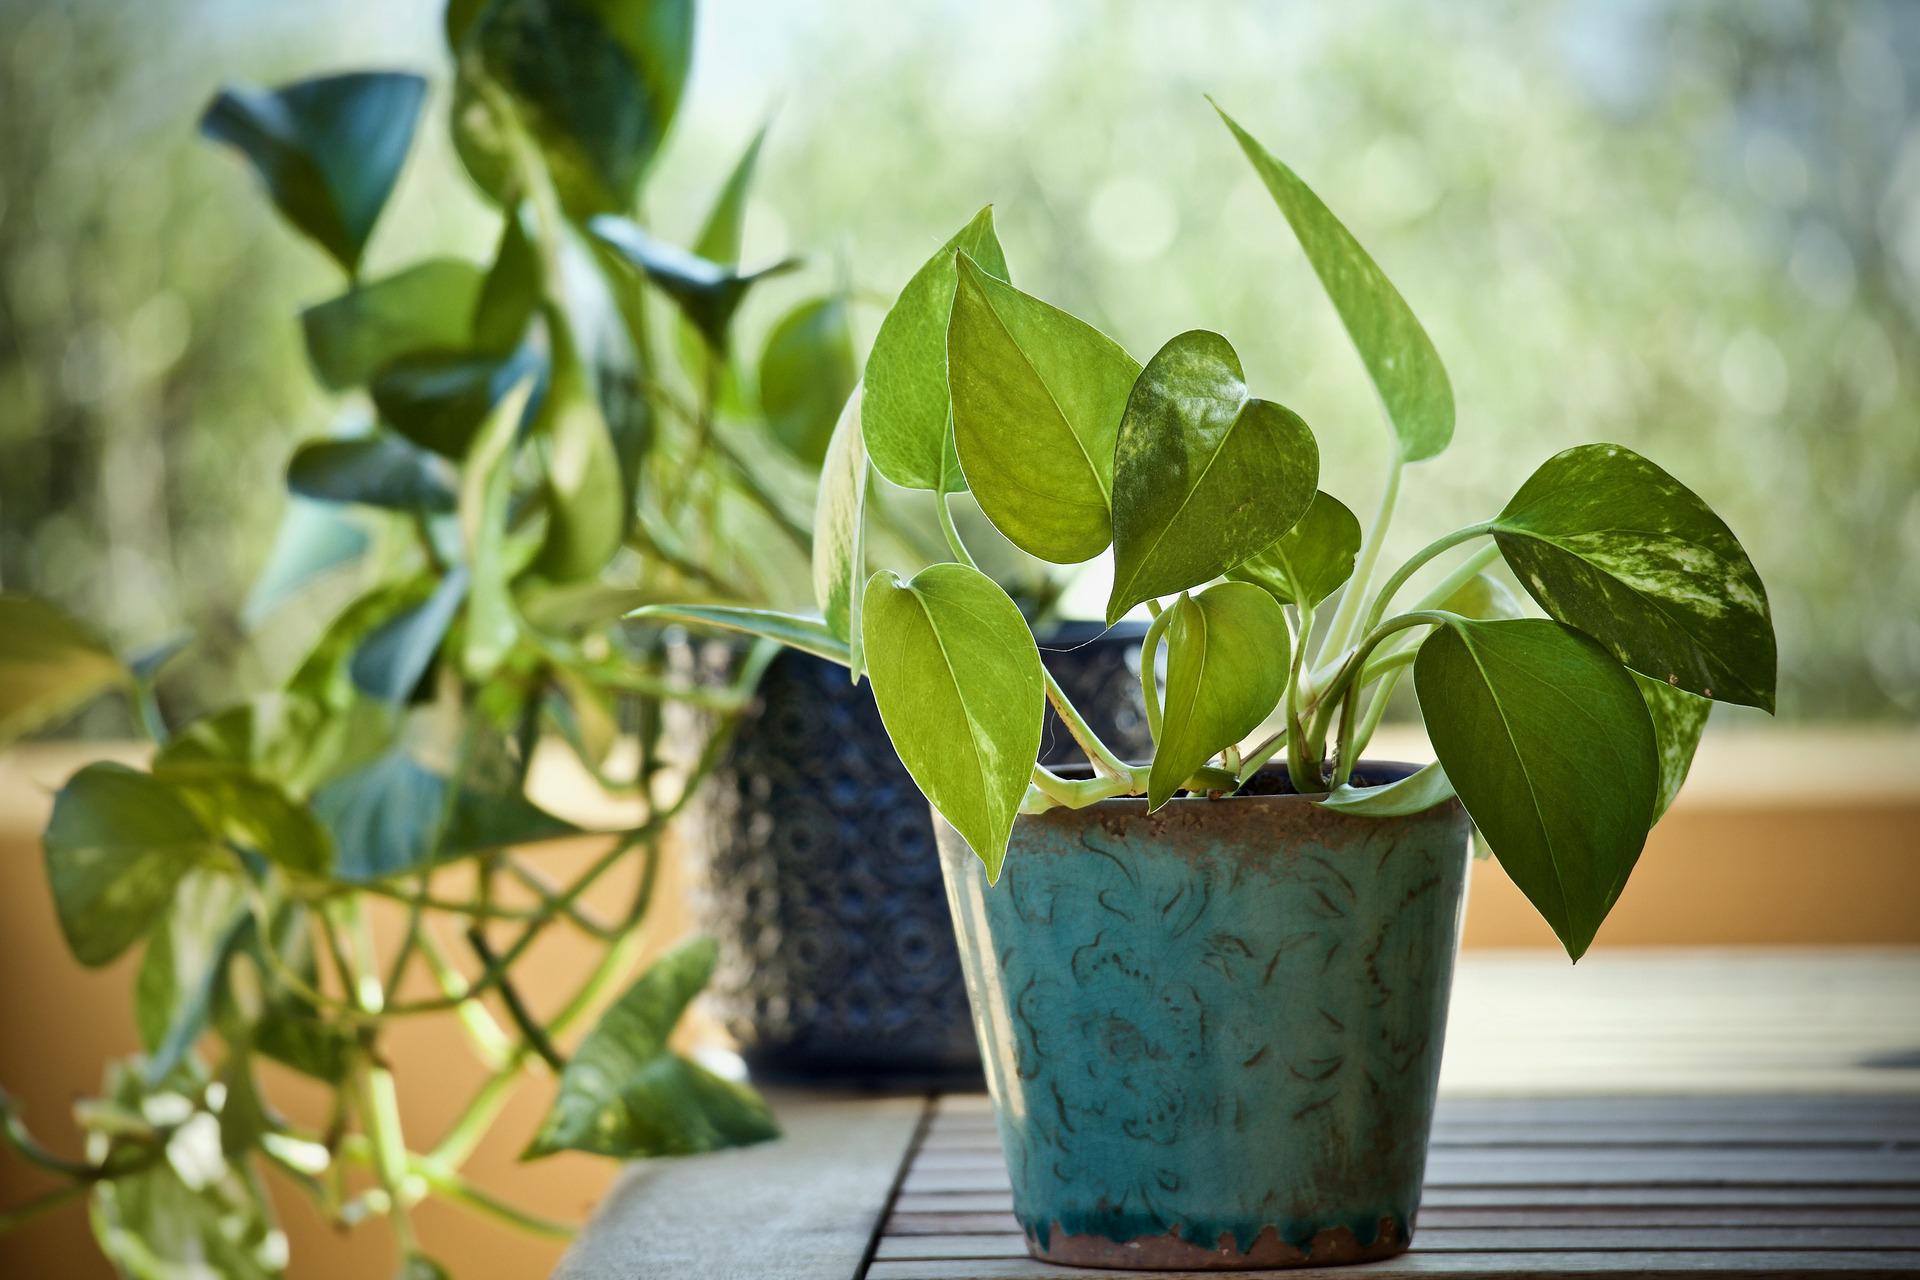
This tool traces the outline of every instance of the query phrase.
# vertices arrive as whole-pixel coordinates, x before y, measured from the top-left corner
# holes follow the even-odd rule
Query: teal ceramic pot
[[[1469,822],[1456,799],[1414,816],[1377,819],[1341,815],[1288,792],[1280,775],[1262,777],[1265,793],[1220,800],[1177,798],[1150,816],[1142,799],[1018,818],[1000,884],[989,887],[980,864],[950,827],[938,823],[942,863],[976,1027],[1020,1219],[1036,1258],[1079,1265],[1144,1269],[1245,1268],[1376,1260],[1406,1250],[1418,1208],[1469,856]],[[1370,784],[1406,776],[1412,766],[1366,764],[1357,773]]]

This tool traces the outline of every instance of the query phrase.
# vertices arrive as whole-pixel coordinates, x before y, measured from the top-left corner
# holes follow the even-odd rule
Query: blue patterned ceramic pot
[[[952,829],[938,823],[943,872],[1018,1215],[1035,1257],[1068,1264],[1145,1269],[1243,1268],[1350,1262],[1393,1256],[1407,1248],[1421,1190],[1468,859],[1469,822],[1456,799],[1414,816],[1378,819],[1341,815],[1288,792],[1279,774],[1261,779],[1271,793],[1216,800],[1177,798],[1152,815],[1138,798],[1017,819],[1001,883],[989,888],[982,867]],[[1407,775],[1411,766],[1367,764],[1358,773],[1375,784]]]

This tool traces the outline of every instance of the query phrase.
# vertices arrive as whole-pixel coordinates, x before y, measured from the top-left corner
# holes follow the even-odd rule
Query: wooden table
[[[1920,1275],[1920,957],[1911,952],[1599,955],[1574,971],[1543,957],[1464,957],[1415,1248],[1402,1258],[1357,1268],[1238,1274],[1332,1278],[1468,1275],[1495,1277]],[[756,1149],[630,1167],[556,1273],[562,1279],[1006,1280],[1122,1274],[1051,1266],[1026,1258],[986,1098],[975,1095],[879,1098],[792,1093],[774,1095],[788,1136]]]

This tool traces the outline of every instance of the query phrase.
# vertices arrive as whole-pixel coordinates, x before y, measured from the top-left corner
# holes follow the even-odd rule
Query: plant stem
[[[964,545],[953,521],[949,505],[949,495],[942,492],[936,495],[936,510],[941,530],[956,560],[972,568],[979,568]]]
[[[1376,691],[1355,733],[1352,749],[1355,760],[1362,756],[1381,720],[1406,663],[1386,671],[1384,681]]]
[[[1097,772],[1116,777],[1129,776],[1130,768],[1101,739],[1071,702],[1050,671],[1041,663],[1047,698]]]
[[[525,1044],[557,1074],[564,1070],[566,1062],[537,1020],[533,1017],[510,978],[503,977],[499,984],[499,995],[515,1025],[519,1028]],[[466,939],[483,965],[490,966],[497,962],[497,957],[486,940],[481,927],[477,924],[467,930]]]
[[[5,1234],[44,1214],[60,1207],[88,1193],[92,1185],[84,1182],[74,1182],[54,1189],[9,1209],[0,1210],[0,1236]]]
[[[1499,558],[1501,553],[1497,544],[1489,544],[1476,551],[1451,573],[1416,603],[1415,609],[1434,609],[1440,607],[1490,563]]]
[[[1420,567],[1444,551],[1463,542],[1488,534],[1491,530],[1492,522],[1486,521],[1460,528],[1430,543],[1407,561],[1389,577],[1383,585],[1368,614],[1367,625],[1369,630],[1377,626],[1392,598]]]
[[[1351,576],[1342,595],[1318,656],[1340,653],[1350,644],[1368,586],[1396,505],[1404,463],[1396,450],[1390,465],[1375,519],[1365,536]],[[1302,642],[1307,638],[1303,627]]]
[[[498,1068],[512,1057],[514,1045],[477,998],[469,998],[471,991],[465,979],[440,948],[429,930],[422,929],[420,948],[442,991],[459,999],[455,1012],[480,1058],[489,1067]]]
[[[1289,734],[1288,728],[1284,726],[1258,745],[1245,756],[1238,771],[1238,781],[1243,786],[1275,755],[1285,748]]]
[[[1140,679],[1142,698],[1151,739],[1157,746],[1161,734],[1163,714],[1157,684],[1157,652],[1161,638],[1172,612],[1159,610],[1156,602],[1149,602],[1155,605],[1152,620],[1143,639],[1140,655]]]

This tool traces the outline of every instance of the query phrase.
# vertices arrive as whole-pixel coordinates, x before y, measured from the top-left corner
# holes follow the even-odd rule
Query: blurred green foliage
[[[887,297],[948,229],[990,199],[1022,286],[1088,317],[1139,354],[1206,317],[1232,338],[1257,389],[1297,409],[1329,445],[1325,487],[1365,511],[1382,441],[1364,374],[1269,201],[1211,123],[1206,91],[1287,155],[1371,247],[1426,322],[1457,383],[1458,446],[1421,478],[1401,527],[1428,530],[1487,515],[1536,459],[1577,441],[1611,439],[1656,455],[1728,519],[1770,583],[1782,646],[1781,710],[1798,717],[1910,717],[1920,710],[1920,443],[1913,380],[1920,361],[1920,15],[1896,3],[1502,3],[1469,7],[1364,0],[1339,6],[1168,5],[1139,0],[901,4],[718,0],[702,14],[690,102],[669,145],[653,223],[683,241],[763,115],[777,109],[745,227],[745,261],[769,262],[796,246],[837,245],[858,285]],[[303,374],[292,310],[328,290],[325,258],[289,242],[237,168],[193,141],[192,117],[216,82],[357,63],[434,68],[439,8],[340,0],[305,7],[166,0],[135,6],[0,1],[0,387],[0,587],[49,596],[136,646],[186,627],[234,642],[201,658],[200,687],[247,683],[272,655],[239,647],[236,615],[270,542],[288,453],[331,412]],[[486,224],[449,148],[438,140],[409,162],[391,219],[486,254]],[[391,266],[382,246],[418,238],[388,227],[369,246],[370,272]],[[742,340],[751,351],[785,307],[767,305]],[[803,286],[769,282],[766,292],[790,305]],[[880,313],[856,307],[864,339]]]

